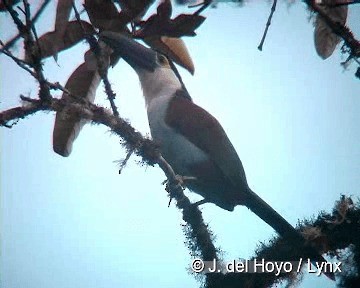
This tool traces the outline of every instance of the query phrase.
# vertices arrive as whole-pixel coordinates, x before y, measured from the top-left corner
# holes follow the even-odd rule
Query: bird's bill
[[[131,38],[124,35],[124,34],[109,31],[105,31],[100,34],[100,40],[104,42],[109,46],[117,53],[130,65],[136,70],[140,68],[150,71],[154,71],[157,66],[156,57],[157,57],[156,52],[151,49],[145,47]]]

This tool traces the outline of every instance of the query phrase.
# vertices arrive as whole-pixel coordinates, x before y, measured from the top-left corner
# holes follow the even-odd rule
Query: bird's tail
[[[307,240],[289,223],[278,213],[269,205],[254,192],[249,189],[251,196],[246,201],[245,205],[253,212],[269,225],[281,236],[285,239],[289,239],[295,247],[299,247],[303,252],[305,257],[309,258],[314,265],[316,265],[316,262],[327,263],[327,261],[321,255],[311,244],[307,244]],[[335,280],[334,274],[326,271],[322,273],[332,280]]]

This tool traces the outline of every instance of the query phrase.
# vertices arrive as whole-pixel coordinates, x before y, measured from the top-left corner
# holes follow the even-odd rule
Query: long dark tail
[[[320,254],[315,248],[310,245],[306,245],[306,241],[304,237],[289,223],[269,205],[254,192],[249,189],[250,196],[246,201],[245,205],[253,212],[269,225],[281,236],[285,239],[288,239],[295,246],[300,248],[306,258],[310,258],[312,262],[327,262]],[[333,273],[324,272],[325,275],[332,280],[336,280]]]

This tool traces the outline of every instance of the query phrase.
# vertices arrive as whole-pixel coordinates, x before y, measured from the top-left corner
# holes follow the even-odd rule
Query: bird
[[[135,71],[138,75],[145,100],[150,131],[153,140],[158,146],[162,156],[171,166],[177,175],[192,176],[190,180],[186,181],[186,187],[203,197],[201,204],[212,203],[225,210],[233,211],[236,206],[242,205],[247,207],[275,230],[278,234],[296,244],[306,247],[306,251],[313,261],[327,262],[315,248],[308,244],[302,235],[288,222],[249,187],[241,160],[223,128],[217,119],[208,112],[194,103],[183,82],[176,72],[170,60],[163,54],[146,47],[124,34],[104,30],[100,35],[99,39],[104,42],[124,59]],[[334,280],[334,276],[329,274],[328,277]]]

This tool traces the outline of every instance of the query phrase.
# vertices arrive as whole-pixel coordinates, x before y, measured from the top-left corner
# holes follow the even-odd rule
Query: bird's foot
[[[184,190],[186,186],[185,183],[187,181],[196,180],[196,177],[190,176],[175,175],[175,179],[174,180],[170,182],[169,178],[162,182],[162,185],[166,184],[166,186],[165,190],[169,192],[170,193],[170,197],[168,205],[168,207],[170,206],[172,198],[173,198],[171,194],[172,189],[170,189],[170,185],[175,185],[172,187],[176,189],[178,188],[182,188],[180,189]]]
[[[174,185],[179,185],[184,188],[186,187],[186,182],[188,181],[192,181],[197,179],[196,177],[190,176],[175,175],[175,181],[173,182],[177,183]],[[162,182],[162,185],[167,184],[165,185],[169,185],[169,180],[167,179]]]

